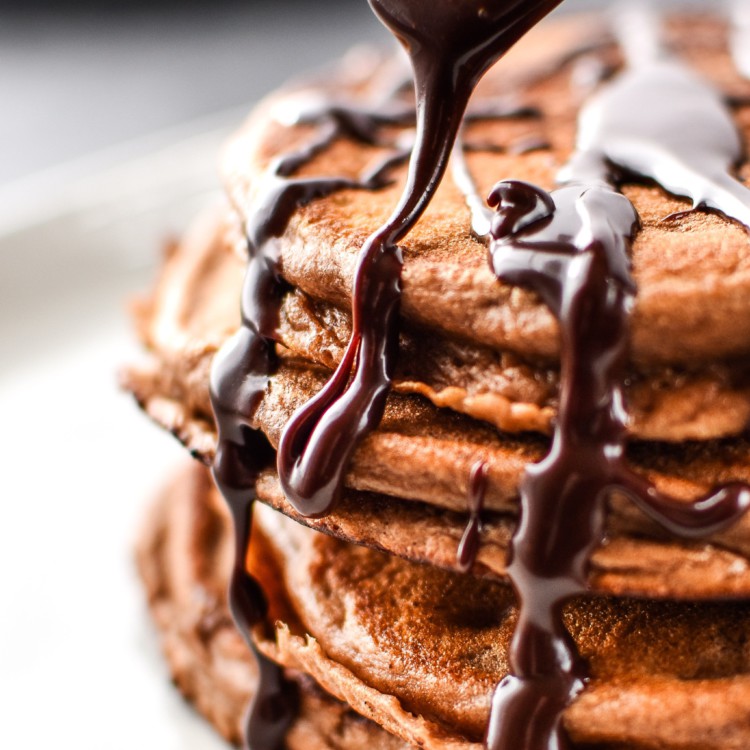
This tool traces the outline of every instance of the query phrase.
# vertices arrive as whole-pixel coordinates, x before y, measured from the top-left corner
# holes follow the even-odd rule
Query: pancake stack
[[[487,244],[473,231],[459,170],[447,176],[425,216],[405,240],[399,352],[392,390],[380,425],[357,446],[346,475],[345,490],[331,513],[305,518],[283,494],[273,459],[260,472],[247,568],[262,585],[269,605],[266,626],[252,630],[258,650],[285,668],[300,705],[285,740],[287,748],[480,748],[486,731],[494,689],[509,672],[509,649],[518,615],[516,596],[506,577],[507,555],[517,523],[519,490],[525,471],[548,453],[559,407],[561,346],[557,322],[535,293],[499,282],[487,262]],[[230,741],[240,742],[243,710],[255,683],[253,660],[233,627],[225,593],[232,565],[233,539],[229,515],[208,474],[218,444],[208,385],[213,357],[240,326],[239,303],[247,261],[247,224],[270,194],[274,160],[319,139],[321,101],[365,118],[402,106],[402,63],[369,50],[357,50],[321,80],[291,86],[262,104],[228,145],[222,162],[228,201],[205,214],[166,257],[153,293],[136,308],[138,331],[151,357],[125,372],[124,382],[148,414],[178,438],[198,460],[165,490],[145,528],[138,561],[177,685]],[[574,747],[726,750],[750,747],[750,516],[701,539],[679,540],[620,493],[608,500],[605,537],[588,564],[588,594],[568,602],[563,620],[589,670],[585,689],[565,711],[563,723]],[[659,489],[685,503],[722,482],[750,482],[750,370],[750,243],[747,227],[716,212],[692,211],[690,202],[623,173],[621,189],[642,221],[631,254],[638,291],[632,321],[625,395],[629,417],[628,464]],[[502,178],[523,179],[550,191],[575,147],[580,107],[625,67],[625,52],[599,17],[550,22],[533,31],[491,71],[475,97],[463,136],[463,159],[480,196]],[[344,355],[351,331],[351,286],[359,248],[387,218],[403,187],[405,167],[396,165],[379,190],[341,189],[298,206],[274,242],[284,289],[276,335],[278,362],[249,421],[275,449],[291,416],[323,387]],[[750,140],[750,89],[730,51],[731,28],[723,19],[681,15],[663,22],[663,46],[709,81],[731,104],[732,117],[745,143]],[[384,117],[381,128],[391,145],[362,138],[350,116],[338,136],[303,162],[294,177],[334,176],[356,181],[410,138],[409,118]],[[735,175],[750,179],[750,166],[741,164]]]

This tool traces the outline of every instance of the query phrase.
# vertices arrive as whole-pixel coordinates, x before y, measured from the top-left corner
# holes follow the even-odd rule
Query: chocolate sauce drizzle
[[[481,545],[482,521],[481,515],[483,511],[487,487],[489,467],[486,462],[480,460],[473,465],[470,474],[469,487],[467,495],[469,514],[469,520],[463,534],[457,550],[457,562],[459,570],[465,573],[469,572],[475,564]]]
[[[391,384],[398,348],[398,327],[401,293],[402,252],[398,245],[424,212],[442,179],[470,97],[481,76],[525,33],[562,0],[536,0],[524,2],[466,0],[462,3],[421,0],[369,0],[374,12],[402,43],[410,57],[414,73],[417,114],[416,137],[402,199],[387,222],[367,239],[361,251],[353,285],[351,338],[339,366],[324,388],[290,418],[278,448],[278,471],[284,493],[297,510],[308,517],[328,513],[338,497],[351,456],[363,437],[377,427],[382,417]]]
[[[473,235],[479,239],[489,238],[493,214],[486,201],[479,191],[472,176],[467,163],[462,135],[457,140],[451,159],[451,169],[453,181],[463,195],[471,216],[471,230]]]
[[[560,750],[569,744],[562,725],[562,711],[585,686],[587,671],[562,623],[562,608],[569,598],[586,591],[589,555],[602,542],[606,502],[613,492],[623,493],[670,532],[690,539],[711,534],[734,522],[750,505],[750,487],[732,482],[689,504],[664,496],[625,464],[627,416],[621,393],[635,290],[628,257],[638,221],[634,208],[616,189],[613,165],[660,182],[666,189],[749,224],[748,192],[729,172],[741,155],[741,143],[727,111],[713,90],[677,62],[657,56],[645,66],[631,68],[604,89],[583,111],[577,152],[561,175],[564,186],[550,194],[523,182],[500,182],[490,198],[498,213],[490,217],[472,187],[460,145],[454,152],[455,174],[470,198],[476,234],[491,234],[491,262],[499,279],[533,289],[559,319],[563,346],[560,411],[550,453],[540,464],[528,468],[522,485],[520,522],[510,550],[509,576],[520,598],[520,618],[511,653],[512,674],[496,689],[486,740],[488,750]],[[471,93],[486,69],[561,0],[433,2],[426,0],[369,0],[375,11],[406,47],[414,69],[417,106],[417,131],[404,196],[388,221],[363,246],[354,282],[352,339],[337,370],[323,390],[293,416],[282,437],[277,458],[284,493],[301,513],[311,516],[327,513],[339,494],[350,457],[362,438],[380,423],[397,355],[402,256],[398,245],[426,209],[443,175]],[[376,112],[327,102],[299,118],[318,127],[317,136],[299,150],[272,163],[247,221],[249,264],[242,299],[242,327],[216,359],[210,388],[220,436],[213,474],[233,513],[237,551],[229,598],[234,618],[258,657],[261,679],[248,719],[247,746],[253,750],[278,750],[294,710],[294,698],[279,669],[256,652],[250,632],[262,622],[267,608],[261,589],[245,570],[255,479],[274,456],[266,440],[253,427],[252,416],[278,363],[274,345],[280,305],[287,288],[278,271],[276,242],[297,207],[341,189],[377,189],[387,184],[391,168],[405,159],[398,150],[362,178],[294,178],[296,171],[340,137],[383,146],[379,131],[384,124],[405,124],[404,107]],[[471,518],[459,552],[462,565],[470,569],[478,553],[486,466],[479,461],[471,474]]]
[[[688,504],[666,496],[628,467],[625,455],[628,419],[622,396],[635,287],[629,274],[629,245],[639,223],[634,209],[625,198],[604,183],[573,183],[549,194],[524,182],[500,182],[489,199],[498,212],[492,224],[492,267],[502,281],[534,290],[558,319],[563,346],[560,403],[550,452],[541,463],[527,467],[521,484],[519,525],[509,549],[508,575],[519,597],[519,617],[510,652],[511,673],[498,687],[494,696],[486,746],[492,750],[550,750],[569,747],[562,723],[562,711],[584,688],[588,672],[563,624],[563,608],[570,598],[586,592],[590,556],[605,540],[604,525],[607,503],[614,492],[623,493],[659,524],[677,536],[690,539],[711,535],[735,522],[750,506],[750,488],[740,483],[729,483]]]
[[[642,7],[631,11],[637,24],[640,45],[626,38],[623,48],[630,53],[629,67],[589,101],[582,111],[577,144],[578,153],[560,177],[565,181],[573,174],[584,174],[590,179],[606,179],[606,160],[633,174],[653,180],[670,193],[692,199],[694,208],[713,209],[745,225],[750,225],[750,191],[731,174],[732,170],[742,159],[744,151],[742,140],[723,95],[685,64],[670,56],[660,43],[658,32],[646,33],[657,25],[651,13]],[[643,44],[643,33],[650,43]]]
[[[635,285],[630,274],[630,249],[640,223],[633,205],[616,191],[614,162],[631,172],[658,178],[664,187],[747,223],[750,218],[750,196],[727,172],[739,137],[715,93],[677,62],[656,60],[641,69],[628,71],[608,86],[582,111],[578,150],[560,175],[564,186],[550,194],[525,182],[499,182],[488,199],[497,212],[491,223],[490,257],[493,269],[500,280],[533,290],[559,321],[562,347],[560,404],[550,452],[541,463],[527,467],[520,488],[520,518],[509,549],[508,575],[519,597],[519,617],[510,651],[511,674],[496,688],[485,745],[492,750],[558,750],[569,746],[562,719],[564,709],[585,687],[588,672],[563,624],[563,606],[573,597],[586,592],[591,553],[605,541],[606,506],[613,493],[623,494],[674,536],[686,539],[705,538],[736,522],[750,507],[750,486],[735,482],[722,485],[688,504],[665,495],[629,467],[625,458],[628,418],[623,395]],[[695,115],[678,126],[679,113]]]
[[[253,416],[279,363],[275,348],[281,303],[288,289],[278,270],[276,240],[285,230],[293,213],[301,206],[344,189],[378,190],[389,184],[391,170],[408,159],[410,151],[382,137],[382,128],[414,124],[414,107],[394,99],[402,87],[389,87],[388,95],[374,108],[343,103],[330,99],[312,101],[300,96],[297,110],[286,117],[295,124],[313,125],[317,130],[311,139],[295,151],[273,161],[267,169],[245,220],[249,260],[241,300],[242,326],[215,357],[211,375],[210,394],[219,434],[218,446],[213,471],[215,481],[230,507],[235,530],[235,557],[229,599],[232,616],[256,657],[260,673],[256,695],[248,713],[246,741],[250,750],[276,750],[281,745],[288,723],[294,718],[296,701],[290,687],[284,683],[280,669],[258,652],[250,633],[263,622],[266,609],[264,596],[256,581],[247,573],[245,563],[251,535],[252,506],[258,473],[274,461],[274,453],[264,435],[253,428]],[[340,138],[389,149],[390,153],[358,179],[338,177],[294,177],[295,173]],[[538,116],[537,112],[501,99],[471,114],[471,119]]]
[[[369,119],[364,109],[346,109],[339,105],[305,113],[305,122],[318,124],[318,134],[295,152],[274,161],[269,167],[246,222],[249,259],[241,300],[242,326],[220,351],[213,363],[210,388],[212,405],[218,427],[219,439],[213,470],[214,478],[231,511],[235,532],[235,556],[228,600],[234,620],[254,654],[258,664],[259,676],[256,692],[247,716],[246,747],[250,750],[280,750],[289,723],[295,718],[297,700],[289,684],[284,681],[281,669],[259,652],[252,638],[252,630],[263,623],[267,608],[262,589],[245,568],[251,533],[252,509],[258,472],[274,461],[274,452],[262,433],[253,428],[252,418],[278,365],[275,342],[282,299],[288,288],[279,274],[275,241],[284,231],[294,211],[306,203],[345,188],[375,190],[387,184],[389,170],[407,157],[403,152],[388,156],[368,174],[357,180],[336,177],[295,178],[293,173],[340,137],[345,136],[369,144],[378,142],[377,133],[384,120],[381,112]]]
[[[291,502],[306,515],[322,514],[332,506],[343,482],[343,474],[357,442],[380,422],[390,386],[397,350],[402,254],[397,244],[420,217],[441,180],[470,95],[479,78],[519,37],[562,0],[527,3],[524,9],[513,8],[514,3],[499,3],[492,13],[475,3],[466,3],[460,14],[471,33],[465,36],[453,26],[456,9],[435,15],[425,2],[412,3],[406,16],[400,14],[409,5],[371,0],[373,8],[409,49],[415,74],[417,106],[417,131],[405,194],[389,221],[367,241],[362,251],[354,284],[352,338],[339,368],[327,386],[289,422],[278,449],[278,466],[281,483]],[[268,169],[247,221],[249,261],[241,302],[242,326],[215,359],[211,381],[211,400],[220,434],[213,475],[232,512],[235,530],[235,560],[229,596],[232,615],[258,660],[260,677],[247,719],[246,746],[252,750],[278,750],[294,713],[294,700],[280,670],[257,651],[250,632],[262,622],[267,606],[259,584],[246,572],[245,561],[250,539],[254,487],[259,471],[269,462],[269,444],[252,426],[252,417],[278,364],[274,341],[285,284],[279,274],[275,244],[297,207],[341,189],[377,189],[386,184],[389,169],[404,158],[397,153],[359,181],[339,178],[293,178],[296,171],[341,136],[380,146],[379,129],[383,124],[404,124],[403,107],[394,116],[325,102],[297,116],[300,121],[321,124],[318,136],[298,151],[277,159]],[[416,23],[428,10],[436,23],[423,34]],[[442,56],[449,41],[452,46],[447,57]]]

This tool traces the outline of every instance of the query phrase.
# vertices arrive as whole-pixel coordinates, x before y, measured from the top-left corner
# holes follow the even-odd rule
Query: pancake
[[[505,570],[504,555],[516,507],[518,488],[525,466],[540,459],[546,451],[545,439],[529,435],[511,436],[451,411],[436,408],[419,396],[393,394],[380,426],[356,451],[346,480],[349,489],[391,497],[388,504],[394,506],[418,500],[417,508],[403,510],[412,519],[432,515],[425,505],[459,514],[466,514],[468,479],[472,466],[479,457],[490,467],[485,510],[507,515],[498,532],[502,546],[490,545],[485,551],[487,573],[502,576]],[[747,595],[750,590],[750,519],[746,516],[735,525],[703,542],[689,544],[672,540],[625,499],[615,496],[610,505],[609,544],[599,551],[591,584],[611,593],[650,594],[690,597]],[[630,446],[633,464],[661,489],[687,501],[721,481],[750,479],[750,446],[745,439],[676,445],[646,443]],[[162,379],[172,374],[161,366],[152,371],[156,380],[131,372],[128,384],[147,412],[206,462],[211,463],[215,446],[215,429],[209,417],[194,417],[181,399],[162,395]],[[255,420],[275,447],[289,417],[324,385],[326,372],[303,362],[289,361],[272,378]],[[376,515],[367,537],[372,545],[406,554],[403,543],[386,542],[387,533],[379,530]],[[411,556],[446,566],[451,554],[436,545],[429,551],[411,549]],[[278,491],[271,489],[260,497],[301,520],[290,504],[281,500]],[[334,520],[327,524],[333,533],[341,533],[341,525]],[[373,510],[364,505],[360,517],[373,519]],[[353,542],[354,531],[344,536]]]
[[[455,739],[443,740],[442,731],[472,742],[480,741],[487,725],[491,693],[507,671],[507,649],[516,619],[511,591],[506,587],[399,562],[395,558],[321,536],[268,513],[259,513],[259,523],[281,569],[288,596],[306,629],[306,635],[277,624],[277,644],[265,650],[290,665],[304,666],[330,691],[362,710],[351,698],[350,675],[339,672],[340,665],[370,689],[376,688],[387,700],[396,696],[400,710],[431,719],[424,747],[452,747]],[[750,688],[746,663],[747,604],[693,605],[619,600],[593,600],[568,606],[564,621],[591,666],[591,679],[584,693],[565,714],[565,725],[575,744],[610,744],[633,748],[741,748],[749,741],[747,707]],[[412,742],[427,732],[394,712],[400,735]]]
[[[143,527],[137,550],[138,569],[146,591],[149,605],[174,682],[181,692],[224,738],[236,746],[242,744],[243,716],[257,678],[257,669],[244,641],[234,626],[227,606],[226,591],[231,561],[228,521],[207,472],[190,465],[166,485]],[[376,747],[383,750],[407,750],[407,745],[325,693],[312,679],[298,672],[287,672],[287,678],[295,683],[300,700],[300,711],[286,738],[284,750],[353,750],[364,747]]]
[[[641,367],[663,364],[695,365],[742,356],[750,351],[750,248],[744,228],[717,215],[687,212],[690,202],[670,196],[657,186],[630,184],[623,188],[644,222],[633,249],[634,276],[639,290],[632,326],[632,359]],[[446,179],[424,218],[404,242],[402,317],[410,324],[500,350],[553,362],[559,355],[557,325],[547,309],[531,293],[499,283],[487,265],[485,246],[472,238],[464,198],[451,179]],[[470,166],[483,195],[503,176],[522,177],[548,190],[555,186],[555,176],[573,151],[578,111],[589,90],[579,91],[571,83],[571,65],[564,64],[584,39],[595,38],[586,22],[579,22],[577,34],[571,29],[563,50],[554,24],[535,29],[489,73],[479,94],[513,96],[541,111],[542,117],[530,124],[511,119],[478,124],[466,137],[490,144],[510,144],[522,136],[539,135],[551,148],[529,153],[469,153]],[[286,281],[314,298],[348,310],[356,256],[367,236],[386,219],[402,188],[401,180],[381,191],[342,191],[297,210],[278,244],[281,272]],[[320,97],[321,91],[302,88],[275,96],[259,108],[226,149],[223,167],[228,194],[241,217],[247,218],[256,195],[264,189],[264,173],[272,159],[310,137],[310,126],[288,128],[282,122],[301,97]],[[671,23],[668,36],[673,47],[710,80],[746,104],[750,86],[737,72],[728,51],[726,26],[712,17],[698,16]],[[379,156],[379,150],[343,139],[305,166],[299,174],[356,176]],[[377,74],[370,88],[359,79],[356,89],[347,83],[352,72],[331,76],[327,94],[366,103],[383,85]],[[546,47],[559,50],[561,65],[535,82],[525,62]],[[746,143],[750,137],[750,117],[744,103],[734,114]],[[514,76],[525,80],[521,88],[512,86]],[[618,51],[609,51],[609,60],[616,64]],[[747,164],[742,164],[738,174],[747,175]]]
[[[427,748],[476,748],[484,730],[492,689],[507,668],[506,653],[515,615],[512,592],[507,587],[408,563],[304,529],[275,512],[258,506],[251,567],[271,595],[271,618],[276,620],[274,640],[261,628],[255,633],[263,650],[296,671],[311,674],[330,692],[406,741]],[[576,745],[637,750],[643,748],[731,750],[746,746],[749,740],[750,656],[746,647],[750,613],[747,604],[679,604],[602,599],[570,604],[565,621],[591,663],[592,681],[583,696],[566,712],[565,723]],[[180,657],[186,685],[196,684],[196,671],[216,692],[202,694],[215,703],[225,699],[228,678],[240,694],[249,690],[250,668],[226,643],[240,644],[240,638],[227,628],[228,619],[222,594],[229,566],[231,535],[229,520],[204,468],[193,464],[162,497],[139,550],[140,567],[148,585],[152,607],[165,638],[200,655]],[[311,704],[318,710],[309,720],[328,727],[329,706],[338,708],[341,725],[374,732],[374,724],[355,719],[319,692]],[[374,748],[400,747],[377,735],[364,735]],[[358,747],[340,743],[321,747]]]
[[[624,503],[609,520],[607,542],[593,553],[590,566],[589,586],[592,591],[608,594],[677,599],[738,598],[748,596],[749,555],[735,539],[714,540],[711,544],[678,542],[667,537],[655,527],[628,512]],[[300,523],[342,540],[390,553],[414,561],[456,571],[464,571],[458,552],[469,521],[468,515],[434,508],[422,503],[407,503],[384,495],[348,491],[331,514],[319,519],[305,517],[298,513],[284,496],[274,471],[269,470],[261,475],[257,487],[258,499]],[[470,569],[471,575],[498,580],[505,580],[508,548],[517,520],[514,515],[484,512],[481,521],[480,547]]]

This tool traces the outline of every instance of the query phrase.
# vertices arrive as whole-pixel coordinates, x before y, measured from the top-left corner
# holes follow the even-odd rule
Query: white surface
[[[314,68],[335,57],[358,40],[388,38],[363,0],[256,0],[178,3],[112,2],[12,1],[0,3],[0,183],[11,181],[29,173],[220,110],[256,100],[291,76]],[[57,11],[39,11],[39,6],[57,6]]]
[[[185,458],[176,443],[153,427],[116,385],[117,368],[137,355],[123,308],[128,295],[146,287],[163,239],[181,228],[212,189],[218,132],[191,139],[189,147],[168,150],[95,179],[71,185],[57,203],[48,200],[35,222],[29,210],[0,236],[0,451],[3,462],[3,502],[0,524],[0,707],[0,747],[21,750],[54,747],[99,750],[217,750],[226,746],[187,708],[171,685],[145,611],[144,598],[135,577],[132,546],[147,503],[172,466]]]

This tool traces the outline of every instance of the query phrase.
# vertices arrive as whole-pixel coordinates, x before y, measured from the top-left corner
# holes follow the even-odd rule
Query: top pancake
[[[742,356],[750,352],[750,244],[745,228],[718,215],[694,212],[666,222],[664,218],[691,206],[654,185],[626,184],[623,189],[640,213],[644,225],[633,249],[634,274],[639,290],[632,330],[632,357],[640,368],[666,364],[687,365]],[[448,175],[429,210],[403,244],[404,254],[402,316],[411,326],[552,363],[559,357],[558,330],[553,318],[532,293],[500,284],[487,266],[485,245],[472,238],[464,199]],[[551,190],[557,173],[573,151],[577,115],[589,89],[576,85],[581,69],[569,60],[581,46],[601,38],[601,30],[590,20],[545,25],[531,34],[488,76],[479,96],[509,95],[542,111],[541,120],[514,119],[478,124],[468,129],[467,141],[511,148],[503,152],[473,152],[467,158],[482,193],[502,178],[526,179]],[[298,209],[278,243],[282,274],[287,281],[313,297],[345,309],[350,305],[351,285],[357,254],[367,236],[387,218],[401,191],[405,170],[401,169],[394,185],[379,191],[343,191]],[[351,98],[364,108],[385,88],[383,65],[361,58],[351,59],[329,77],[329,90],[304,86],[273,97],[260,107],[228,146],[223,169],[228,192],[239,213],[246,218],[263,187],[263,176],[272,159],[307,141],[315,134],[314,126],[284,126],[279,120],[304,97],[336,94],[337,100]],[[684,18],[669,25],[669,40],[682,58],[687,59],[721,89],[736,98],[750,97],[750,84],[740,78],[726,49],[726,28],[712,19]],[[300,171],[302,175],[355,177],[384,155],[383,149],[340,139]],[[750,108],[737,106],[734,116],[746,142],[750,137]],[[515,146],[531,137],[549,142],[550,148],[517,154]],[[611,44],[593,55],[607,65],[619,64],[619,51]],[[742,178],[750,174],[747,163],[738,170]]]

